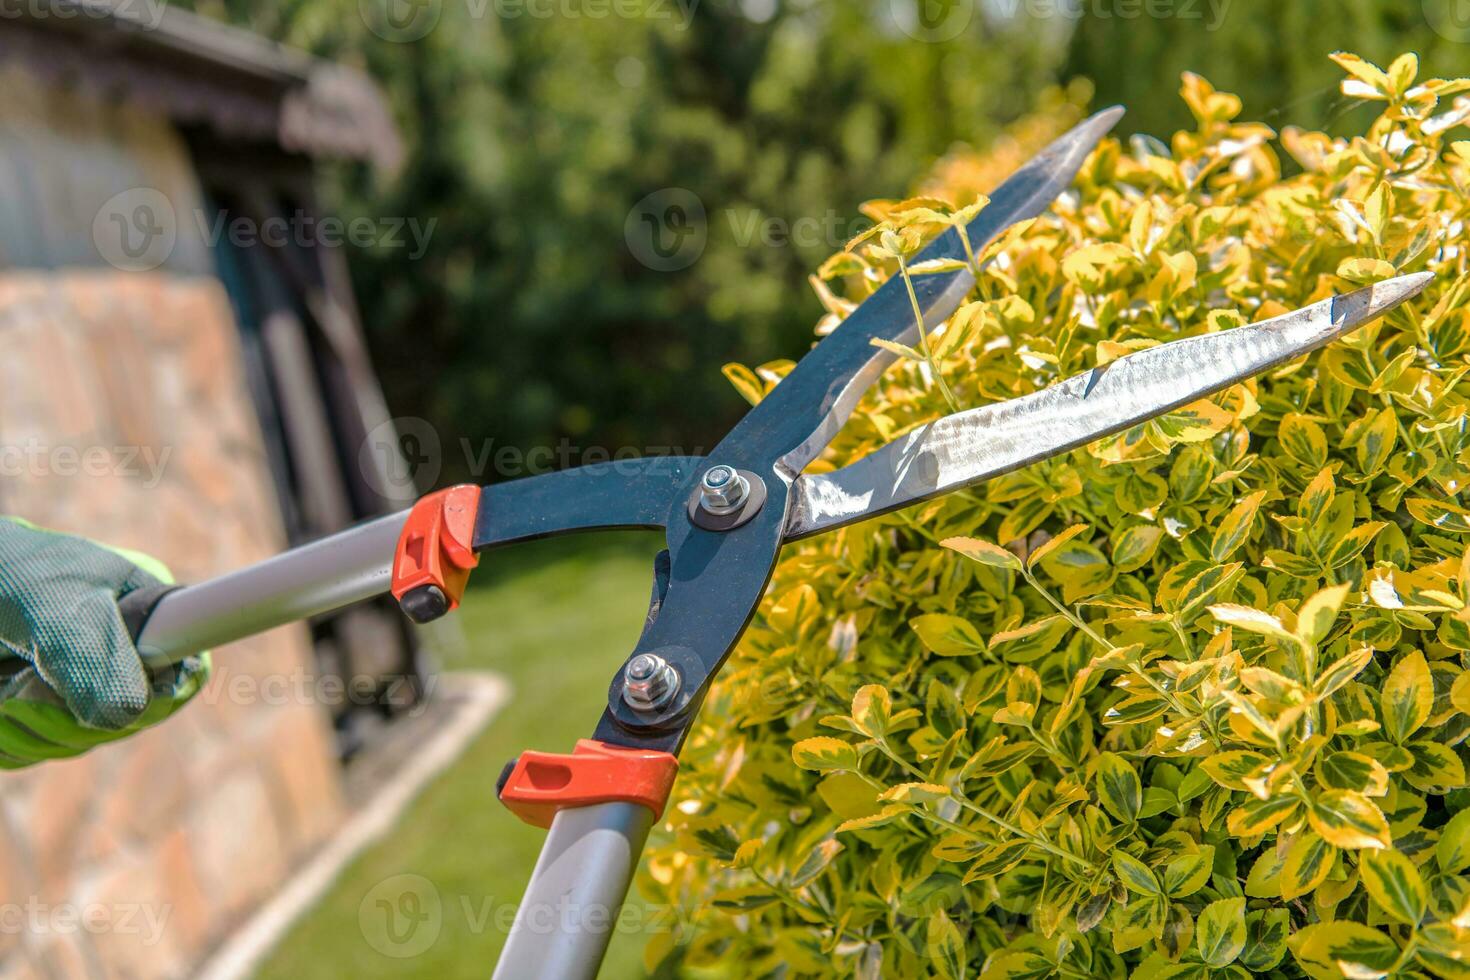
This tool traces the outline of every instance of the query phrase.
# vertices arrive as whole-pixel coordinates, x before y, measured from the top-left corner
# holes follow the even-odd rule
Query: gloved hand
[[[0,768],[20,768],[47,759],[77,755],[100,743],[115,740],[165,719],[197,692],[207,678],[211,661],[207,653],[159,670],[146,670],[118,608],[118,599],[136,589],[155,589],[172,580],[166,568],[155,560],[136,553],[108,549],[76,537],[50,532],[13,518],[0,518]]]

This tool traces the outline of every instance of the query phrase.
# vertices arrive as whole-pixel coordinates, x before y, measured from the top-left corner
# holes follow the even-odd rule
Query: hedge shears
[[[177,589],[134,613],[139,646],[150,663],[175,662],[190,653],[389,592],[409,617],[424,623],[455,609],[481,551],[541,537],[591,529],[636,528],[664,530],[667,545],[655,560],[652,596],[643,633],[611,680],[606,707],[591,736],[566,754],[526,751],[500,775],[498,797],[515,815],[550,830],[494,976],[503,979],[595,977],[645,840],[668,801],[680,749],[706,693],[758,607],[783,545],[955,491],[1135,426],[1322,347],[1425,289],[1431,274],[1404,275],[1267,320],[1141,349],[1035,393],[938,418],[835,472],[805,473],[897,353],[877,342],[911,344],[952,315],[975,283],[974,267],[963,261],[945,263],[949,271],[913,279],[916,305],[899,278],[888,280],[807,353],[706,457],[658,457],[598,464],[485,486],[456,486],[430,493],[405,512],[379,518],[214,580]],[[1068,188],[1091,151],[1123,114],[1114,107],[1079,123],[1005,181],[966,228],[975,255],[1015,223],[1040,216]],[[916,260],[964,260],[967,250],[953,227],[926,247]]]

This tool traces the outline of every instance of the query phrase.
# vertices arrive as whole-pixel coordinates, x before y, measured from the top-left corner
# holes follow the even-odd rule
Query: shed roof
[[[11,6],[0,25],[0,58],[18,61],[48,80],[92,88],[105,97],[134,101],[184,124],[206,125],[225,138],[269,142],[309,156],[363,159],[391,172],[402,161],[402,144],[381,91],[360,71],[315,57],[250,32],[172,7],[163,0],[31,0]]]

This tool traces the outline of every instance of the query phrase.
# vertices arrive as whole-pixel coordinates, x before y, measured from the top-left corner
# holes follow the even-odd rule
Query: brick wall
[[[293,626],[216,652],[216,677],[195,701],[157,729],[73,760],[0,775],[0,978],[129,978],[186,976],[208,948],[330,831],[341,811],[339,775],[323,710],[293,684],[310,666],[305,630]],[[157,555],[184,581],[208,576],[269,555],[283,544],[253,409],[241,377],[235,326],[220,283],[206,276],[69,269],[0,272],[0,511]]]

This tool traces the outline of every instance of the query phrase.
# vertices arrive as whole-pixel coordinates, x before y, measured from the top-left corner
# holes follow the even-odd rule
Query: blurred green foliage
[[[1069,49],[1065,72],[1093,79],[1099,104],[1122,103],[1128,106],[1127,130],[1163,136],[1189,124],[1190,117],[1177,96],[1181,72],[1192,71],[1242,98],[1245,116],[1278,128],[1292,124],[1339,134],[1361,131],[1374,117],[1374,110],[1339,94],[1340,73],[1325,55],[1340,50],[1352,51],[1376,63],[1387,63],[1401,51],[1417,51],[1425,75],[1461,74],[1470,56],[1470,21],[1458,0],[1291,0],[1287,2],[1220,0],[1079,0],[1083,12]]]
[[[918,0],[778,2],[774,0],[579,0],[420,0],[417,14],[436,18],[434,27],[411,44],[385,40],[380,0],[288,0],[268,7],[245,0],[216,0],[197,7],[316,53],[365,68],[387,91],[410,152],[404,172],[381,184],[357,168],[343,168],[328,199],[344,215],[437,218],[426,254],[415,260],[409,248],[379,248],[351,255],[362,312],[391,406],[400,414],[425,416],[446,444],[444,480],[466,474],[461,436],[475,446],[551,446],[709,449],[745,407],[718,374],[721,363],[801,356],[821,311],[805,276],[865,223],[856,206],[875,195],[904,196],[911,180],[957,141],[989,142],[1004,123],[1023,115],[1054,76],[1069,24],[986,17],[981,5]],[[640,199],[670,187],[692,191],[707,215],[707,241],[697,261],[675,272],[647,268],[625,241],[625,221]],[[637,11],[639,16],[590,16],[593,10]],[[575,465],[587,459],[575,451],[553,462]]]
[[[1006,124],[1025,115],[1057,76],[1095,79],[1098,101],[1129,105],[1128,131],[1167,133],[1186,123],[1177,96],[1180,71],[1191,69],[1242,95],[1250,118],[1339,130],[1365,123],[1338,94],[1327,52],[1344,47],[1381,60],[1405,48],[1420,51],[1427,73],[1455,73],[1470,31],[1453,20],[1457,0],[1294,0],[1290,4],[1217,0],[284,0],[194,0],[200,11],[365,70],[386,90],[410,153],[399,175],[379,180],[358,165],[329,169],[326,199],[341,215],[434,220],[426,253],[403,245],[356,250],[350,259],[370,343],[394,411],[426,418],[441,433],[446,468],[439,480],[519,476],[529,467],[578,465],[600,451],[708,450],[744,407],[718,374],[720,364],[801,356],[820,311],[805,275],[865,223],[856,208],[864,199],[907,194],[910,180],[958,142],[988,145]],[[687,244],[669,270],[644,265],[653,232],[668,247]],[[493,458],[505,447],[544,450],[539,457]],[[634,211],[650,195],[659,227]]]

